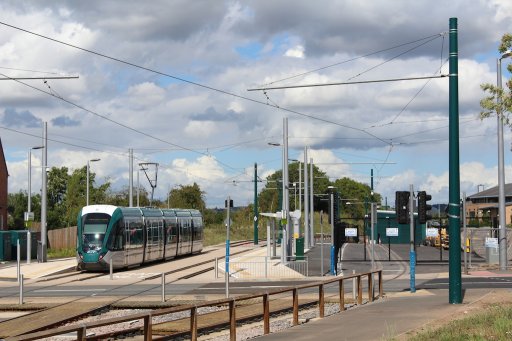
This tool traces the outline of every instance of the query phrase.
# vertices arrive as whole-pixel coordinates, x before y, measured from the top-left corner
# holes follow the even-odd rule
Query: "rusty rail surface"
[[[153,340],[152,333],[152,317],[186,311],[190,311],[190,337],[192,341],[196,341],[198,337],[198,308],[223,305],[227,305],[229,312],[229,320],[230,340],[236,341],[236,303],[259,298],[262,298],[263,334],[270,334],[270,296],[292,292],[291,306],[293,310],[292,324],[295,326],[299,324],[299,290],[318,287],[318,305],[320,318],[324,318],[325,308],[325,286],[334,283],[338,283],[339,307],[340,311],[344,311],[345,291],[344,281],[356,278],[357,285],[353,290],[357,290],[357,305],[363,304],[363,296],[362,278],[367,276],[368,284],[368,301],[372,303],[375,299],[373,289],[374,285],[373,275],[378,274],[378,297],[383,298],[383,281],[382,270],[373,270],[373,271],[340,277],[335,277],[327,280],[280,289],[268,292],[210,301],[197,304],[161,309],[146,313],[136,313],[121,317],[108,319],[100,321],[63,327],[7,338],[6,341],[36,340],[41,338],[59,335],[72,332],[77,332],[77,341],[86,340],[86,330],[98,327],[136,320],[143,320],[143,330],[144,340]],[[163,335],[160,339],[167,339]]]

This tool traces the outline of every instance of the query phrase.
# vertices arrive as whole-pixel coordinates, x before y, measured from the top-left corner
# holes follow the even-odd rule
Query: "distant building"
[[[3,147],[0,138],[0,230],[7,230],[8,228],[7,224],[8,212],[7,210],[8,206],[8,178],[9,174],[8,173],[7,166],[3,150]]]
[[[481,191],[466,198],[466,216],[470,221],[489,222],[494,227],[498,227],[498,222],[499,202],[498,198],[499,192],[498,186],[496,186],[485,190]],[[512,224],[512,183],[505,184],[506,225]]]

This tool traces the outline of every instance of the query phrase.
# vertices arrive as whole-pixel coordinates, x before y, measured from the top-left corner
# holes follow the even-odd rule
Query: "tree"
[[[47,221],[48,229],[52,229],[61,228],[67,226],[75,225],[78,212],[86,203],[86,189],[87,167],[77,169],[70,175],[67,167],[52,167],[48,174],[48,192],[47,215]],[[110,187],[110,182],[107,181],[99,187],[94,187],[95,179],[95,173],[90,172],[89,177],[90,184],[89,189],[91,202],[100,203],[105,203],[107,196],[107,192]]]
[[[17,193],[8,193],[8,207],[7,209],[9,217],[8,218],[8,228],[18,230],[25,229],[24,217],[24,213],[27,209],[27,205],[28,197],[26,192],[21,191]],[[32,197],[32,203],[31,208],[34,213],[34,221],[40,221],[40,195],[36,195]]]
[[[67,185],[64,203],[65,209],[64,222],[66,226],[76,225],[77,216],[81,208],[86,205],[87,175],[87,167],[85,166],[81,168],[74,170],[72,174],[69,177]],[[94,187],[95,177],[95,173],[91,172],[89,174],[89,204],[104,204],[107,196],[107,192],[110,187],[110,182],[106,182],[98,187]]]
[[[58,167],[52,167],[48,173],[47,198],[47,223],[48,229],[60,228],[65,226],[65,216],[66,210],[64,204],[69,179],[68,168],[66,167],[56,168]]]
[[[170,191],[169,196],[169,203],[170,207],[177,208],[199,209],[202,213],[205,209],[204,192],[200,189],[199,185],[195,183],[192,185],[180,185],[179,188],[174,188]]]
[[[109,189],[106,194],[105,203],[116,206],[121,206],[125,207],[129,206],[129,186],[125,186],[119,191],[113,191]],[[144,207],[149,206],[149,196],[148,192],[145,188],[141,187],[139,191],[139,206]],[[137,192],[134,188],[133,195],[133,204],[136,205],[137,203],[137,198],[136,200]]]
[[[66,167],[56,168],[58,167],[52,167],[48,173],[47,185],[48,205],[48,209],[52,210],[51,209],[63,203],[66,193],[67,186],[69,179],[68,168]]]
[[[261,212],[273,212],[280,211],[282,206],[281,202],[282,198],[282,170],[279,170],[267,177],[265,186],[259,194],[259,206]],[[294,190],[293,183],[299,183],[299,162],[294,162],[289,165],[289,188],[290,208],[291,210],[298,209],[300,201],[298,184]],[[327,191],[327,187],[331,184],[325,172],[321,171],[317,166],[313,165],[313,186],[315,193],[324,193]],[[302,197],[304,194],[304,185],[303,168],[304,164],[302,164],[301,184],[302,192]],[[320,202],[320,197],[314,197],[314,206],[316,210],[319,206]],[[295,201],[294,196],[296,192],[297,196],[297,205],[295,208]],[[308,173],[308,179],[310,176],[309,171]]]
[[[341,202],[339,203],[340,207],[341,216],[345,218],[352,218],[359,219],[364,217],[367,209],[369,212],[371,202],[381,203],[381,195],[374,192],[372,196],[370,185],[360,183],[354,180],[344,177],[344,178],[336,180],[333,185],[337,190],[340,195]]]
[[[224,210],[220,209],[205,209],[203,216],[205,224],[207,225],[212,224],[221,224],[223,223],[225,218],[225,214]]]
[[[482,90],[489,95],[481,99],[480,103],[482,110],[480,114],[481,118],[487,118],[491,116],[495,113],[500,115],[503,123],[512,128],[512,123],[509,116],[512,111],[512,79],[509,78],[503,89],[500,89],[495,85],[487,83],[481,85]],[[500,45],[498,49],[499,53],[502,54],[511,49],[512,45],[512,34],[507,33],[502,37]],[[512,73],[512,63],[507,66],[508,73]]]
[[[25,229],[24,224],[24,213],[27,208],[27,202],[28,198],[26,192],[20,191],[17,193],[8,193],[8,206],[7,210],[10,216],[9,218],[8,225],[9,229],[20,230]]]

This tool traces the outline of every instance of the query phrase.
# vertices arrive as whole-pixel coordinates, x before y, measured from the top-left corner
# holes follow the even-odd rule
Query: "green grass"
[[[76,255],[76,250],[75,248],[57,249],[53,249],[49,248],[47,254],[47,258],[49,259],[64,258],[75,257]]]
[[[492,305],[482,312],[473,316],[459,320],[453,321],[441,328],[424,332],[417,335],[410,339],[414,341],[435,340],[458,340],[463,341],[472,340],[476,341],[493,340],[512,340],[512,305]]]
[[[205,246],[225,243],[226,239],[226,228],[224,224],[207,224],[204,231],[204,244]],[[245,224],[245,226],[241,226],[241,224],[235,222],[231,225],[230,234],[230,241],[249,240],[253,240],[254,236],[254,226]],[[259,240],[266,240],[266,232],[268,220],[265,217],[259,220],[258,236]],[[320,216],[319,212],[315,212],[314,216],[315,222],[315,233],[320,233],[321,229],[320,222]],[[323,232],[330,235],[330,226],[325,219],[323,225]],[[300,226],[301,235],[303,232],[303,217]]]
[[[215,245],[225,243],[226,239],[226,228],[224,224],[210,224],[205,227],[204,233],[204,246]],[[233,224],[230,229],[230,241],[249,240],[254,240],[254,226],[242,226]],[[266,238],[266,225],[263,227],[259,225],[258,239],[261,240]]]

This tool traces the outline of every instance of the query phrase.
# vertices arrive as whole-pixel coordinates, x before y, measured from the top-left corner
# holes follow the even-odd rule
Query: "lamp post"
[[[96,162],[101,160],[98,158],[96,159],[91,159],[87,161],[86,181],[86,204],[88,207],[89,203],[89,180],[90,166],[90,162]]]
[[[289,191],[288,174],[288,121],[286,117],[283,120],[283,144],[269,142],[268,145],[275,146],[282,146],[282,191],[283,195],[282,206],[282,219],[285,223],[285,226],[283,226],[283,233],[281,249],[282,249],[281,255],[281,259],[284,264],[287,260],[287,256],[291,256],[291,238],[289,218],[289,196],[288,189]]]
[[[505,186],[504,153],[503,121],[501,115],[501,95],[502,85],[501,64],[501,60],[512,56],[512,51],[509,50],[502,54],[501,57],[497,59],[497,85],[499,92],[497,99],[497,113],[498,135],[498,176],[499,198],[499,260],[500,270],[506,270],[507,266],[507,247],[506,224],[505,199]]]
[[[42,149],[44,147],[42,146],[37,146],[29,149],[28,158],[28,196],[27,211],[29,215],[31,211],[31,165],[31,151],[34,150]]]

